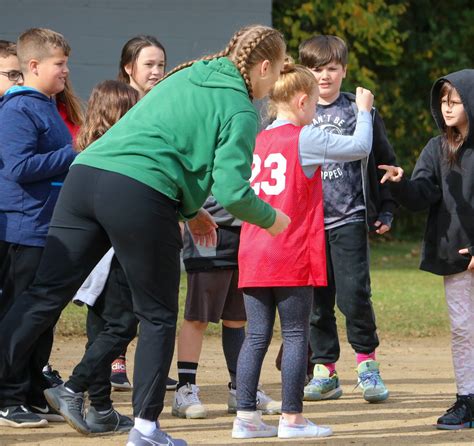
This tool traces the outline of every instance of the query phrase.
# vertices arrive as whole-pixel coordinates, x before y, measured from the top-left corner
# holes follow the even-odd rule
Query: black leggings
[[[304,384],[306,373],[309,320],[312,298],[312,287],[275,287],[273,288],[244,288],[244,295],[245,307],[247,315],[247,334],[239,356],[237,368],[237,410],[256,411],[256,404],[257,390],[262,364],[272,337],[275,318],[276,308],[279,313],[284,346],[281,366],[282,380],[282,413],[301,413]]]
[[[125,272],[132,294],[134,312],[140,323],[140,332],[135,358],[133,403],[134,416],[154,421],[162,411],[167,378],[174,350],[180,272],[179,255],[182,244],[178,222],[177,203],[142,183],[120,174],[75,164],[68,174],[55,209],[42,259],[35,279],[31,287],[17,300],[3,320],[0,329],[0,339],[11,339],[8,344],[0,343],[0,382],[14,375],[17,368],[25,366],[38,336],[53,325],[59,315],[93,268],[112,245],[117,257]],[[104,351],[104,360],[109,353]]]

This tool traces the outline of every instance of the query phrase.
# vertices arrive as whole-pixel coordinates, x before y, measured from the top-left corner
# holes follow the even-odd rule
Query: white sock
[[[143,435],[150,436],[157,429],[157,425],[155,421],[152,421],[144,419],[139,418],[135,418],[134,423],[134,428],[135,428],[140,431]]]
[[[251,423],[256,423],[260,421],[261,419],[259,412],[255,411],[239,411],[241,410],[237,411],[237,417],[246,422]]]

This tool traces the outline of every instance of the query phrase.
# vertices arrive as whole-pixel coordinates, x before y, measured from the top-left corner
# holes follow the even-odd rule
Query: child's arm
[[[322,129],[311,124],[303,127],[300,134],[299,143],[299,152],[301,164],[308,176],[313,167],[315,169],[320,165],[328,163],[354,161],[367,157],[370,153],[372,145],[373,130],[372,125],[372,118],[370,112],[373,102],[373,96],[371,92],[360,87],[357,88],[356,100],[359,111],[358,113],[356,127],[353,135],[339,135],[327,132]]]
[[[250,186],[251,169],[255,140],[257,133],[257,120],[256,114],[248,112],[240,112],[233,116],[220,132],[218,139],[218,146],[215,151],[214,164],[212,174],[214,181],[212,189],[212,194],[221,205],[230,213],[239,219],[259,226],[268,230],[272,236],[283,231],[288,225],[290,220],[284,213],[278,212],[267,203],[259,198]]]
[[[406,179],[403,175],[403,169],[395,166],[380,165],[379,168],[386,171],[382,178],[382,182],[391,181],[391,190],[398,202],[412,211],[420,211],[428,208],[442,197],[438,179],[437,164],[433,157],[433,152],[436,146],[431,141],[423,150],[415,166],[411,179]]]
[[[3,164],[2,172],[9,179],[18,183],[27,183],[39,181],[65,173],[74,159],[76,154],[71,144],[46,153],[38,153],[37,144],[41,129],[26,109],[20,110],[9,109],[7,113],[3,114],[0,124],[0,151]]]

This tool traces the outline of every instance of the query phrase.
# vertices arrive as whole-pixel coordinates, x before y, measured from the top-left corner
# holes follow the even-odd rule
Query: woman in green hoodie
[[[103,136],[77,157],[65,182],[51,223],[43,258],[33,285],[17,301],[2,321],[0,338],[12,341],[0,347],[0,379],[7,379],[20,367],[39,334],[54,322],[94,266],[112,245],[128,279],[133,295],[134,311],[140,322],[140,335],[136,351],[133,400],[135,423],[129,437],[128,446],[148,445],[152,442],[180,445],[186,444],[185,440],[173,440],[160,430],[156,421],[162,410],[167,376],[173,354],[178,306],[178,291],[180,274],[179,255],[182,244],[178,223],[179,218],[190,219],[189,227],[197,241],[205,244],[216,243],[215,224],[201,206],[210,193],[231,213],[240,219],[257,225],[276,235],[286,229],[290,221],[288,217],[258,198],[249,185],[253,150],[258,127],[258,116],[251,100],[265,97],[278,77],[284,61],[285,43],[280,33],[272,28],[257,25],[244,28],[236,33],[222,52],[177,67]],[[83,389],[60,386],[48,391],[47,400],[78,431],[87,434],[89,429],[83,418]],[[103,351],[101,363],[113,360],[109,352]]]

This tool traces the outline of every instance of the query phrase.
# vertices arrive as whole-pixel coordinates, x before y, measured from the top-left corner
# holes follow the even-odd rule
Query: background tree
[[[349,66],[347,78],[343,85],[343,90],[354,91],[356,85],[362,85],[372,90],[376,97],[376,105],[384,119],[390,139],[395,149],[399,163],[409,174],[419,154],[426,143],[437,131],[430,112],[429,93],[433,81],[444,74],[464,68],[474,67],[474,3],[469,0],[434,1],[424,0],[415,1],[349,0],[338,2],[331,0],[273,0],[273,25],[281,30],[287,39],[290,53],[297,59],[299,42],[317,34],[329,34],[338,35],[346,41],[349,47]],[[398,232],[408,235],[413,232],[419,233],[423,216],[402,212],[396,220]]]

